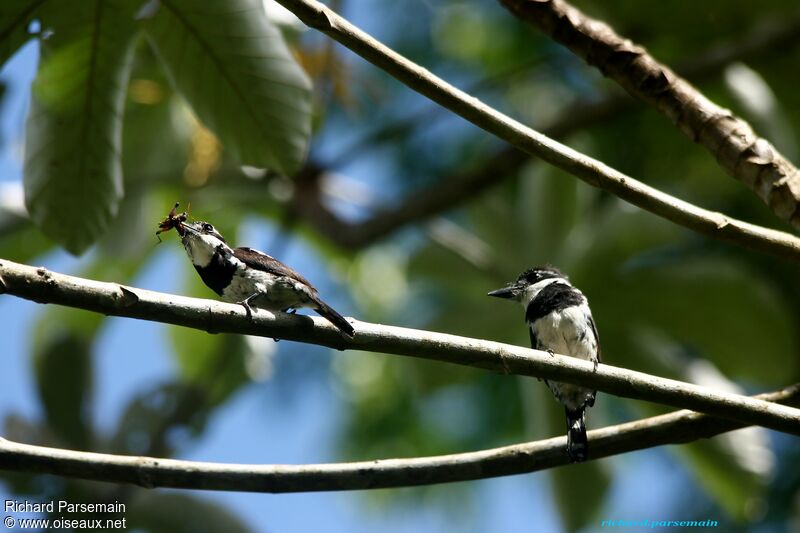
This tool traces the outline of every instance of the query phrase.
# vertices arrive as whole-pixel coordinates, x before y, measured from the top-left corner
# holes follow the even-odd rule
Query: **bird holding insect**
[[[180,236],[187,255],[204,283],[225,301],[238,303],[244,306],[249,316],[252,316],[252,307],[273,311],[293,312],[299,308],[311,308],[330,322],[347,337],[354,337],[354,327],[341,315],[321,299],[316,288],[300,274],[278,260],[263,252],[247,247],[232,248],[221,234],[210,223],[202,221],[187,223],[188,216],[186,212],[177,214],[177,203],[160,225],[156,235],[174,228]]]

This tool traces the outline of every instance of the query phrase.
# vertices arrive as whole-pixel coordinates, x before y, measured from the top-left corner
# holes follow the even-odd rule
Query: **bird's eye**
[[[203,230],[206,232],[213,232],[214,230],[213,226],[211,224],[205,223],[203,226]]]

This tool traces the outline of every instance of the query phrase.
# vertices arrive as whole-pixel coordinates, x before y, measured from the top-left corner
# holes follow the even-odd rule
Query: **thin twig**
[[[277,0],[310,27],[320,30],[418,92],[428,97],[485,130],[494,134],[527,153],[537,156],[592,185],[605,190],[635,205],[697,232],[752,249],[794,260],[800,260],[800,239],[793,235],[737,220],[719,213],[706,210],[669,195],[634,179],[529,128],[456,88],[382,44],[318,2],[311,0]]]
[[[533,472],[569,464],[565,450],[565,436],[544,440],[466,453],[420,458],[379,460],[333,464],[285,465],[255,465],[211,463],[113,455],[65,450],[18,443],[0,438],[0,469],[36,473],[42,473],[117,483],[129,483],[148,488],[163,487],[204,490],[286,493],[297,492],[357,490],[414,486],[481,479]],[[667,414],[587,432],[592,460],[668,444],[682,444],[741,428],[742,424],[684,410]],[[758,396],[759,400],[797,404],[800,399],[800,386],[796,385],[778,392]]]
[[[733,62],[749,60],[782,46],[784,52],[793,47],[800,37],[800,14],[792,17],[763,21],[743,35],[737,35],[736,40],[717,43],[676,64],[675,72],[695,82],[716,76],[722,68]],[[559,138],[567,133],[586,127],[599,120],[611,116],[624,109],[630,108],[635,101],[623,92],[609,91],[599,96],[595,95],[569,105],[567,109],[546,126],[542,127],[541,132],[550,137]],[[396,139],[423,125],[427,126],[437,117],[432,115],[442,108],[431,105],[402,116],[368,132],[351,144],[325,160],[325,167],[338,168],[364,152]],[[537,63],[545,63],[545,57],[538,56],[503,71],[488,76],[470,84],[464,91],[476,94],[488,87],[493,87],[508,82],[510,77],[535,67]]]
[[[250,319],[241,305],[178,296],[69,276],[0,259],[0,275],[5,281],[6,293],[42,303],[53,303],[103,313],[179,325],[216,333],[226,332],[285,339],[343,349],[354,349],[428,359],[485,369],[500,373],[511,373],[579,384],[619,396],[650,401],[706,413],[748,424],[754,424],[800,436],[800,410],[664,378],[602,364],[595,369],[592,363],[570,357],[553,357],[545,352],[489,341],[412,329],[374,324],[352,320],[356,333],[353,339],[347,338],[323,318],[257,311]]]
[[[460,205],[515,176],[520,168],[531,161],[530,155],[508,146],[498,150],[477,167],[447,176],[426,187],[409,193],[399,204],[380,208],[366,220],[350,221],[337,216],[320,197],[319,188],[302,191],[302,197],[295,197],[293,205],[316,230],[337,245],[352,249],[359,249],[372,243],[411,223],[420,222]],[[767,21],[734,41],[717,44],[685,61],[675,68],[678,73],[696,82],[718,75],[722,68],[734,61],[750,59],[781,47],[791,49],[800,39],[800,15],[789,19]],[[542,134],[559,139],[634,106],[637,101],[621,91],[609,91],[599,98],[595,97],[574,103],[541,129]],[[367,135],[352,147],[323,165],[311,163],[303,173],[307,175],[309,169],[318,175],[352,157],[356,151],[369,148],[369,142],[380,142],[405,129],[419,117],[412,117]],[[424,109],[429,117],[432,110]]]
[[[715,158],[723,169],[757,193],[778,217],[800,229],[800,174],[795,166],[766,140],[756,135],[748,123],[712,102],[687,81],[649,55],[644,48],[619,35],[606,23],[589,17],[563,0],[499,0],[516,16],[533,25],[618,83],[632,95],[649,104],[666,116],[690,139],[706,148]]]

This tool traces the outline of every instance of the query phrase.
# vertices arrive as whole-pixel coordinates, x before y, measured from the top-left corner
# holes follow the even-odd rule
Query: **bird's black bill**
[[[182,227],[183,230],[187,230],[191,233],[196,235],[200,235],[202,233],[201,232],[194,228],[192,225],[183,223],[181,227]]]
[[[508,299],[513,297],[515,293],[515,287],[507,287],[501,289],[495,290],[488,293],[488,296],[490,296]]]

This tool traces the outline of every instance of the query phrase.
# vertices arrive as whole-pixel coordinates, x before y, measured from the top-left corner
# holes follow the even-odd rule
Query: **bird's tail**
[[[350,337],[354,337],[354,328],[345,318],[321,300],[317,299],[316,304],[317,305],[315,309],[318,314],[325,318],[341,331],[341,332]]]
[[[572,463],[585,461],[588,457],[588,443],[585,426],[585,407],[573,410],[565,408],[567,424],[567,452]]]

